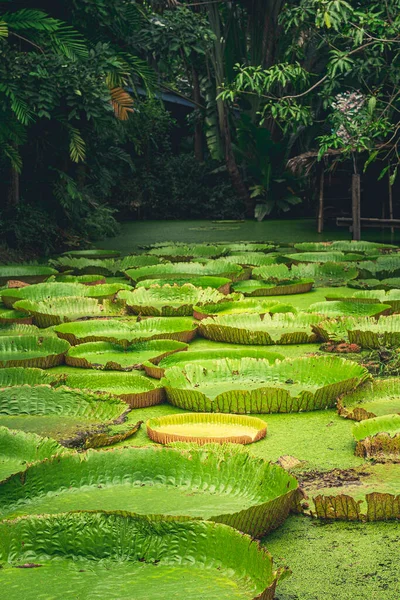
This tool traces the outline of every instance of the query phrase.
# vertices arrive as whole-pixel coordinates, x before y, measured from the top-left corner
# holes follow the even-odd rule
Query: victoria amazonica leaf
[[[31,463],[49,458],[54,455],[60,455],[65,449],[54,440],[41,437],[35,434],[12,430],[6,427],[0,426],[0,482],[13,474],[24,472],[27,466]]]
[[[65,322],[74,321],[85,317],[95,318],[109,314],[99,302],[93,298],[85,298],[80,296],[70,297],[51,298],[42,301],[24,300],[20,300],[14,304],[15,309],[21,310],[33,316],[34,323],[40,327],[45,328]]]
[[[351,297],[340,298],[340,295],[332,294],[326,297],[329,300],[340,300],[344,302],[363,303],[368,304],[378,303],[380,302],[390,306],[392,311],[396,312],[400,311],[400,289],[391,289],[387,291],[378,289],[376,290],[366,290],[355,292]]]
[[[71,250],[64,252],[62,256],[65,256],[79,258],[93,258],[97,259],[116,258],[120,256],[120,252],[115,250],[93,249],[85,249],[83,250]]]
[[[70,447],[81,447],[90,446],[89,440],[95,440],[98,435],[106,435],[110,426],[115,422],[122,422],[126,413],[130,410],[129,406],[118,398],[109,395],[95,394],[86,390],[72,389],[64,386],[58,387],[52,387],[48,385],[18,385],[0,389],[0,425],[55,438],[61,444]],[[106,437],[103,445],[107,445]]]
[[[224,525],[206,522],[165,520],[119,514],[93,513],[69,514],[30,518],[0,524],[0,552],[4,566],[0,578],[8,582],[8,600],[36,600],[43,597],[60,598],[65,596],[65,591],[72,588],[79,600],[94,600],[108,590],[109,599],[131,600],[134,587],[134,600],[170,600],[173,596],[193,600],[204,597],[208,600],[272,600],[277,583],[286,572],[284,568],[274,572],[271,555],[248,537]],[[43,568],[22,569],[17,567],[29,562]],[[30,542],[26,545],[27,536]]]
[[[136,289],[141,288],[150,288],[154,286],[162,286],[166,285],[175,286],[183,286],[189,283],[200,288],[211,288],[216,289],[222,293],[229,294],[232,281],[229,279],[221,277],[203,276],[205,277],[191,277],[179,279],[169,278],[171,279],[147,279],[137,282]]]
[[[160,359],[169,354],[187,349],[188,345],[174,340],[157,339],[149,341],[139,342],[126,347],[108,342],[92,342],[78,345],[70,348],[65,357],[65,361],[68,365],[85,368],[125,371],[129,371],[135,369],[141,369],[143,362],[152,359]]]
[[[27,324],[11,323],[13,324],[0,324],[0,336],[14,336],[19,335],[17,336],[28,335],[37,335],[47,333],[42,331],[37,327],[33,325]]]
[[[250,242],[240,242],[238,243],[223,243],[224,247],[229,250],[230,253],[236,254],[246,252],[269,252],[275,249],[275,245],[271,244],[258,243]]]
[[[329,252],[333,251],[350,252],[359,252],[366,253],[380,250],[385,251],[396,250],[398,247],[391,245],[365,241],[340,241],[327,242],[303,243],[298,243],[293,246],[301,252]]]
[[[312,290],[315,281],[311,279],[287,279],[276,283],[260,280],[248,280],[235,283],[232,287],[234,291],[239,292],[247,296],[263,296],[288,295],[306,293]]]
[[[70,346],[68,342],[51,336],[38,337],[38,336],[27,335],[25,336],[0,336],[0,367],[12,367],[16,366],[33,367],[49,368],[63,363],[65,354]]]
[[[314,303],[309,306],[306,312],[315,313],[332,316],[332,317],[349,316],[365,317],[366,316],[377,316],[391,309],[390,305],[377,303],[377,304],[370,303],[350,302],[352,301],[330,301]]]
[[[252,272],[252,277],[255,279],[260,279],[274,283],[284,280],[292,279],[291,272],[288,266],[284,264],[270,264],[272,265],[258,267],[254,268]]]
[[[271,315],[267,314],[263,315],[252,314],[226,315],[204,319],[199,323],[199,333],[204,337],[211,340],[231,343],[257,345],[286,344],[313,343],[318,339],[311,326],[321,321],[321,316],[307,313],[289,314],[279,314]]]
[[[353,426],[353,435],[357,443],[356,446],[355,455],[367,458],[372,457],[393,458],[397,459],[400,454],[400,414],[391,414],[364,420]]]
[[[70,273],[79,274],[93,274],[107,276],[111,275],[115,273],[115,261],[112,259],[101,259],[79,258],[66,256],[62,256],[57,259],[50,262],[61,272],[67,271]]]
[[[361,279],[375,278],[380,280],[392,277],[400,277],[400,255],[398,254],[381,256],[375,261],[365,261],[359,264],[360,276]]]
[[[297,313],[296,309],[291,305],[269,300],[265,300],[249,298],[242,300],[221,302],[214,304],[214,303],[196,306],[193,307],[193,314],[196,319],[201,319],[213,316],[224,315],[230,315],[248,313],[262,314],[289,313]]]
[[[0,308],[0,324],[28,324],[28,325],[32,323],[32,318],[24,312],[6,308]]]
[[[195,277],[214,276],[227,278],[231,280],[239,280],[243,278],[247,278],[246,271],[239,265],[235,264],[231,264],[217,260],[202,264],[194,262],[190,262],[163,264],[127,270],[125,273],[127,277],[135,282],[148,279],[169,279],[173,278],[177,279]]]
[[[0,486],[0,513],[3,517],[21,514],[55,514],[73,510],[96,510],[101,506],[103,510],[204,519],[225,523],[257,537],[276,527],[285,519],[291,507],[298,485],[296,479],[280,467],[251,456],[240,447],[213,446],[201,449],[191,445],[182,450],[158,447],[115,449],[61,457],[57,466],[56,460],[46,461],[27,470],[24,482],[14,477]]]
[[[54,330],[60,338],[65,339],[73,345],[90,342],[105,341],[120,344],[125,347],[135,342],[157,339],[171,339],[183,342],[189,342],[196,336],[197,326],[191,317],[160,317],[151,319],[133,320],[110,320],[112,319],[82,321],[71,323],[66,323],[56,326]]]
[[[227,251],[223,246],[203,245],[170,245],[149,250],[146,254],[157,256],[164,259],[176,261],[176,262],[188,260],[195,258],[206,258],[211,259],[219,257],[226,253]]]
[[[352,390],[370,377],[367,370],[356,363],[337,357],[303,357],[296,359],[289,359],[271,364],[267,361],[250,358],[244,358],[240,360],[219,360],[207,369],[198,363],[188,364],[183,368],[175,367],[166,370],[165,376],[161,381],[166,390],[168,401],[178,407],[197,412],[218,412],[239,414],[254,413],[296,412],[306,410],[323,409],[334,405],[339,395]]]
[[[98,274],[75,275],[65,274],[59,274],[56,278],[56,282],[75,283],[80,283],[86,285],[94,285],[105,284],[106,280],[105,276]]]
[[[0,388],[25,385],[41,385],[45,384],[52,385],[56,383],[62,379],[62,375],[52,373],[51,371],[30,367],[11,367],[0,369]]]
[[[205,350],[191,351],[189,350],[183,353],[176,353],[168,356],[158,361],[154,359],[143,363],[146,373],[152,377],[159,379],[164,376],[166,370],[174,366],[178,366],[183,368],[190,363],[198,363],[205,367],[212,366],[215,361],[221,359],[240,359],[245,357],[249,357],[259,359],[264,359],[271,363],[285,358],[283,355],[272,351],[268,349],[258,348],[252,348],[244,346],[240,348],[231,348],[228,346],[224,348],[212,348]]]
[[[326,252],[300,252],[293,254],[286,255],[286,258],[295,263],[324,263],[328,262],[337,263],[352,261],[354,262],[360,260],[361,256],[360,254],[337,252],[334,251],[330,252],[324,251]]]
[[[372,318],[359,319],[354,323],[349,325],[348,331],[349,341],[366,348],[375,348],[400,345],[400,315],[393,315],[380,317],[378,321]]]
[[[356,391],[346,395],[341,398],[338,403],[338,411],[341,416],[358,421],[391,414],[400,414],[400,378],[389,378],[387,379],[375,379],[369,382]]]
[[[44,281],[51,276],[57,274],[56,270],[50,267],[39,265],[28,265],[17,264],[13,265],[0,265],[0,286],[10,280],[17,280],[29,283],[34,283]]]
[[[265,437],[267,430],[266,422],[258,418],[241,415],[237,415],[217,413],[187,413],[183,414],[170,415],[146,421],[147,435],[155,442],[165,444],[176,442],[194,442],[198,444],[219,443],[235,443],[245,445],[256,442]]]
[[[261,252],[245,252],[238,254],[232,254],[220,260],[230,264],[238,264],[244,266],[255,266],[257,267],[265,265],[271,265],[279,261],[280,257],[279,255],[271,255],[265,254]]]
[[[327,286],[332,287],[344,285],[351,280],[355,279],[358,275],[358,268],[352,263],[327,262],[323,264],[313,263],[304,263],[292,266],[291,271],[291,276],[295,279],[313,279],[316,286],[324,287]]]
[[[97,393],[105,393],[117,396],[134,408],[138,408],[156,405],[164,401],[165,397],[164,389],[159,383],[146,377],[139,375],[134,372],[117,372],[106,371],[102,372],[86,370],[82,372],[77,370],[77,373],[68,373],[65,379],[65,383],[68,387],[90,390]]]
[[[70,296],[85,296],[88,290],[87,286],[77,283],[62,283],[55,282],[51,283],[41,283],[21,288],[6,288],[0,292],[2,301],[6,306],[11,307],[19,300],[29,300],[37,302],[53,298],[60,297],[64,298]]]
[[[140,314],[146,316],[188,316],[193,314],[193,306],[197,304],[205,304],[221,302],[225,302],[234,298],[240,298],[243,296],[227,296],[211,288],[198,288],[190,284],[179,287],[166,285],[161,287],[139,288],[131,292],[120,292],[117,297],[124,300],[129,310],[135,314]]]

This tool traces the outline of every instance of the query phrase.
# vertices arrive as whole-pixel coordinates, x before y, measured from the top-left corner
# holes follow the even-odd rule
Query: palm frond
[[[127,92],[120,87],[117,87],[110,90],[111,98],[112,103],[115,115],[119,120],[123,121],[129,119],[129,114],[134,111],[133,107],[134,103],[133,99],[128,92]]]
[[[4,39],[8,37],[8,27],[7,23],[3,20],[1,18],[0,23],[0,39]]]
[[[70,156],[73,161],[77,163],[84,160],[86,155],[86,145],[78,129],[70,126],[69,128],[70,138],[70,142],[69,146]]]
[[[2,145],[2,149],[4,154],[9,160],[12,167],[16,172],[20,174],[22,170],[22,159],[20,154],[17,148],[11,144],[7,143]]]
[[[33,29],[50,32],[55,31],[59,28],[61,22],[49,16],[43,11],[35,9],[22,9],[15,12],[3,14],[2,20],[6,22],[9,28],[16,31]]]
[[[52,43],[52,46],[55,51],[60,53],[73,60],[80,58],[84,58],[88,56],[88,49],[85,43],[85,41],[82,35],[70,26],[60,22],[60,24],[56,31],[50,34],[50,39]]]

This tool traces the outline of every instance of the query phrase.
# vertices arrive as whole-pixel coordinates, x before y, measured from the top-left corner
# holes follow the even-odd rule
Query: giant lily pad
[[[291,277],[298,279],[306,278],[315,280],[315,286],[325,286],[334,287],[341,286],[354,279],[358,276],[358,268],[352,263],[344,263],[328,262],[323,264],[313,263],[293,265],[291,269]]]
[[[390,414],[382,416],[364,420],[356,424],[353,428],[353,435],[357,443],[355,453],[356,455],[364,457],[398,457],[400,454],[400,414]]]
[[[67,590],[72,590],[78,600],[92,600],[103,595],[106,589],[109,600],[146,600],[150,599],[167,600],[176,597],[194,600],[204,596],[209,600],[273,600],[278,580],[287,572],[283,569],[273,571],[271,555],[248,537],[224,525],[205,522],[164,520],[118,514],[94,513],[80,513],[63,515],[27,518],[0,524],[0,555],[3,565],[0,577],[2,587],[6,586],[9,600],[36,600],[40,598],[64,598]],[[28,564],[34,568],[17,568]]]
[[[158,279],[185,278],[205,276],[214,276],[227,278],[233,280],[238,280],[248,278],[249,274],[240,265],[223,262],[216,260],[203,264],[192,262],[174,263],[158,265],[127,270],[125,273],[128,278],[136,282],[147,279]]]
[[[384,279],[394,277],[400,277],[400,255],[398,254],[392,255],[381,256],[375,261],[365,261],[359,264],[360,278],[365,279],[371,278]]]
[[[0,426],[0,482],[14,473],[19,473],[25,470],[30,463],[46,459],[63,452],[64,448],[58,444],[55,440],[41,437],[35,434],[12,430],[5,427]]]
[[[254,268],[252,272],[252,276],[256,279],[260,279],[266,281],[275,283],[278,281],[292,279],[291,271],[287,265],[283,264],[271,264],[271,265]]]
[[[223,243],[224,247],[229,250],[230,253],[257,252],[269,252],[275,249],[275,245],[266,243],[248,242],[239,242],[237,243]]]
[[[275,283],[263,280],[249,280],[243,281],[233,284],[234,291],[239,292],[247,296],[263,296],[286,295],[305,293],[311,291],[314,284],[314,279],[287,279]]]
[[[165,387],[168,401],[181,408],[198,412],[221,412],[239,414],[253,413],[290,412],[323,409],[334,405],[339,395],[352,390],[370,377],[367,370],[356,363],[337,357],[303,357],[295,359],[289,359],[271,364],[267,361],[250,358],[244,358],[240,360],[223,360],[215,361],[214,365],[207,368],[198,363],[188,364],[183,368],[173,367],[167,370],[161,382]]]
[[[203,306],[193,306],[193,314],[196,319],[202,319],[215,316],[224,315],[230,315],[247,313],[262,314],[291,313],[295,313],[296,309],[291,305],[269,300],[265,300],[249,298],[248,299],[206,304]]]
[[[245,445],[256,442],[265,437],[267,430],[266,422],[258,418],[240,415],[216,413],[184,413],[186,414],[169,415],[149,420],[146,424],[148,437],[157,443],[166,444],[173,442],[194,442],[198,444],[217,443],[236,443]]]
[[[136,289],[143,287],[147,289],[156,286],[162,286],[166,285],[177,286],[183,286],[189,283],[200,288],[209,288],[216,289],[224,294],[229,294],[231,285],[232,284],[231,280],[223,277],[204,276],[200,277],[177,278],[163,279],[147,279],[137,282]]]
[[[36,283],[42,281],[44,281],[51,276],[57,274],[56,270],[50,267],[39,265],[28,265],[17,264],[13,265],[0,265],[0,286],[10,280],[16,280],[28,283]]]
[[[4,336],[27,335],[37,335],[47,333],[42,331],[37,327],[33,325],[27,324],[12,323],[10,324],[0,324],[0,336]]]
[[[103,306],[94,298],[86,298],[79,296],[71,297],[50,298],[43,301],[20,300],[14,304],[15,309],[21,310],[33,316],[34,323],[40,327],[48,327],[66,322],[75,321],[82,318],[94,318],[107,315],[112,313],[112,307],[111,303]]]
[[[106,280],[105,276],[98,274],[75,275],[67,274],[60,274],[55,278],[56,282],[69,283],[80,283],[86,285],[96,285],[105,284]]]
[[[206,350],[188,351],[167,356],[159,361],[153,359],[142,363],[147,374],[154,378],[159,379],[164,376],[166,369],[176,366],[184,367],[188,364],[197,362],[204,366],[211,366],[216,360],[229,358],[232,359],[238,359],[247,357],[251,358],[264,359],[272,363],[278,360],[283,360],[284,356],[278,353],[258,347],[256,348],[249,348],[245,346],[238,348],[230,348],[230,346],[222,348],[211,348]]]
[[[232,254],[220,260],[230,264],[238,264],[244,266],[250,266],[259,267],[265,265],[271,265],[277,262],[280,258],[277,260],[278,255],[269,255],[259,252],[252,252],[248,251],[250,252],[245,252],[236,254]]]
[[[76,274],[93,274],[106,276],[113,275],[116,269],[114,259],[101,259],[79,258],[66,256],[62,256],[57,259],[50,262],[61,272],[67,271]]]
[[[65,362],[69,365],[78,367],[111,370],[128,371],[141,368],[144,361],[151,359],[160,359],[167,355],[187,349],[188,345],[184,343],[173,340],[156,339],[151,341],[139,342],[126,347],[108,342],[92,342],[78,345],[70,348],[65,358]]]
[[[0,388],[11,387],[17,385],[36,385],[45,384],[52,385],[56,383],[60,380],[60,374],[55,374],[50,371],[32,367],[10,367],[0,369]]]
[[[333,251],[370,253],[376,251],[384,251],[397,250],[397,247],[393,245],[364,241],[342,241],[340,240],[331,242],[297,243],[293,246],[298,250],[302,252],[329,252]]]
[[[355,327],[360,320],[360,318],[348,316],[332,318],[330,315],[326,315],[331,318],[326,318],[319,323],[313,326],[313,329],[318,336],[320,338],[325,342],[331,341],[336,343],[343,342],[348,342],[348,332],[349,328]]]
[[[136,432],[139,425],[123,424],[130,409],[127,404],[118,398],[65,387],[54,388],[48,385],[23,385],[0,389],[0,424],[16,429],[52,437],[67,447],[95,447],[108,445],[122,440]]]
[[[312,330],[312,325],[318,323],[322,318],[317,315],[302,313],[296,314],[279,314],[271,315],[267,314],[263,315],[249,314],[219,316],[202,320],[199,325],[199,332],[203,337],[216,341],[221,341],[230,343],[266,345],[275,344],[288,344],[311,343],[317,341],[317,336]]]
[[[347,296],[343,298],[338,294],[331,294],[326,296],[326,299],[330,301],[335,301],[339,300],[343,302],[350,302],[355,303],[357,302],[367,304],[376,304],[380,302],[390,306],[392,311],[396,312],[400,311],[400,289],[391,289],[387,291],[380,289],[374,290],[363,290],[358,292],[354,292],[351,296]]]
[[[348,316],[364,317],[367,316],[378,316],[385,312],[390,311],[391,306],[384,304],[380,304],[353,302],[345,300],[347,301],[330,301],[314,303],[310,305],[306,312],[316,313],[333,317]]]
[[[66,340],[61,340],[55,337],[49,336],[41,337],[28,335],[26,336],[0,336],[0,367],[10,367],[19,366],[49,368],[63,363],[65,354],[70,346]]]
[[[391,346],[398,346],[400,343],[400,315],[382,316],[378,321],[372,318],[359,319],[353,324],[348,324],[348,335],[350,343],[354,343],[366,348],[375,348]]]
[[[286,517],[292,505],[298,485],[296,479],[278,466],[250,456],[240,447],[215,445],[206,449],[190,448],[181,450],[158,447],[136,448],[132,447],[64,456],[58,459],[34,465],[27,470],[24,479],[13,477],[0,486],[0,515],[14,517],[20,514],[57,513],[66,511],[96,509],[100,502],[103,510],[200,518],[228,524],[255,537],[262,535],[278,526]]]
[[[124,300],[129,310],[135,314],[140,314],[146,316],[188,316],[193,314],[193,305],[224,302],[237,297],[235,296],[227,296],[211,288],[202,289],[189,284],[182,286],[173,286],[167,285],[160,287],[155,286],[148,289],[140,288],[130,292],[123,291],[119,293],[118,297]]]
[[[73,345],[90,342],[107,341],[121,345],[125,347],[135,342],[156,339],[171,339],[183,342],[190,342],[196,335],[197,327],[192,318],[182,317],[159,317],[161,318],[144,319],[140,321],[132,320],[93,320],[62,324],[55,327],[55,331],[60,338],[65,339]]]
[[[0,291],[1,298],[6,307],[11,308],[18,300],[31,300],[37,302],[57,297],[78,296],[85,296],[88,290],[87,286],[77,283],[61,283],[56,282],[52,283],[41,283],[20,288],[7,288]]]
[[[329,252],[300,252],[293,254],[286,255],[286,258],[296,264],[301,263],[325,263],[327,262],[336,263],[360,260],[361,256],[360,254],[350,253],[346,253],[338,251],[333,251]]]
[[[65,323],[55,327],[55,331],[60,338],[68,340],[73,345],[95,341],[108,341],[120,344],[125,347],[135,342],[156,339],[173,339],[178,341],[189,342],[196,336],[197,326],[191,317],[159,317],[137,321],[133,318],[117,320],[105,319]]]
[[[400,414],[400,378],[389,378],[387,379],[374,379],[355,391],[342,397],[338,402],[338,411],[340,415],[346,418],[360,421],[390,414]]]
[[[196,258],[205,258],[210,259],[219,257],[228,251],[222,246],[204,245],[170,245],[151,249],[148,251],[147,255],[153,255],[165,259],[178,262],[189,260]]]
[[[115,250],[110,250],[98,249],[94,249],[74,250],[69,250],[63,253],[63,256],[78,258],[106,259],[107,258],[116,258],[120,256],[120,252]]]
[[[165,393],[163,387],[158,383],[146,377],[130,372],[112,372],[106,371],[102,372],[85,370],[83,372],[77,369],[75,373],[68,373],[65,377],[65,384],[70,387],[89,390],[98,393],[105,393],[117,396],[134,408],[139,408],[156,405],[162,403],[165,399]],[[0,386],[1,384],[1,370],[0,372]]]
[[[26,312],[5,308],[0,307],[0,324],[25,324],[29,325],[32,324],[32,317],[26,314]]]

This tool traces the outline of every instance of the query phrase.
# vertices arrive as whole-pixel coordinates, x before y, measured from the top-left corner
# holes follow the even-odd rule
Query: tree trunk
[[[317,231],[318,233],[322,233],[324,228],[324,170],[323,165],[321,168],[319,186],[319,206],[318,210]]]
[[[196,119],[194,135],[194,150],[196,161],[203,162],[204,155],[203,152],[203,129],[201,120],[198,116]],[[197,70],[192,66],[193,90],[193,98],[197,108],[201,103],[201,95],[199,77]]]
[[[7,203],[9,208],[13,208],[18,206],[20,197],[20,179],[19,174],[12,166],[10,169],[10,183],[9,183]]]
[[[388,185],[389,205],[389,218],[393,220],[393,196],[391,180],[390,170],[389,168],[388,175]],[[392,235],[394,233],[394,229],[392,226],[391,231]]]
[[[232,143],[227,114],[226,109],[223,124],[223,130],[224,146],[226,167],[233,186],[239,198],[242,200],[246,216],[250,218],[254,217],[255,202],[251,197],[245,184],[242,177],[235,158],[233,150]]]
[[[352,174],[352,210],[353,232],[353,240],[358,241],[361,239],[361,202],[360,179],[360,174]]]

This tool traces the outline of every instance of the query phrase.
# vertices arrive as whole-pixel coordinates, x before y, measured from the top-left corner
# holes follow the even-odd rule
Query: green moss
[[[400,531],[398,524],[391,522],[368,523],[328,522],[321,522],[304,517],[290,517],[284,525],[265,539],[264,544],[274,557],[276,565],[290,565],[292,576],[280,583],[276,596],[276,600],[397,600],[400,596],[400,585],[397,571]]]

